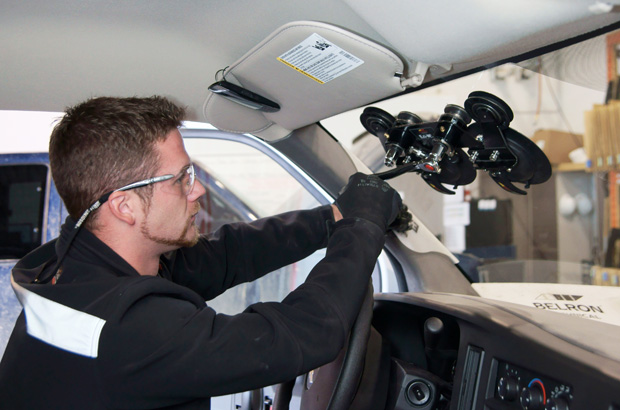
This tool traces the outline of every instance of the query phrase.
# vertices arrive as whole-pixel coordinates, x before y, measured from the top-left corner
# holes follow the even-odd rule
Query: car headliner
[[[441,0],[431,2],[399,0],[376,2],[369,0],[274,0],[263,2],[246,0],[224,1],[187,0],[182,2],[162,0],[136,0],[128,2],[114,2],[71,0],[3,0],[0,6],[1,79],[0,109],[58,111],[92,96],[166,95],[190,108],[190,119],[204,121],[201,109],[216,72],[231,64],[279,27],[291,21],[310,20],[330,23],[371,39],[393,50],[403,58],[411,75],[421,63],[430,66],[425,82],[488,65],[616,23],[620,20],[615,6],[619,0],[602,3],[594,0],[523,0],[510,2]]]

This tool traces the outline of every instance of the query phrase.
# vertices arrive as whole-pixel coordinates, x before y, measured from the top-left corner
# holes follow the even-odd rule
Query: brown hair
[[[124,98],[104,97],[94,98],[67,109],[64,116],[55,127],[51,135],[49,150],[51,172],[58,191],[70,215],[76,220],[103,194],[133,182],[152,177],[158,168],[159,158],[155,150],[155,144],[164,140],[169,133],[181,125],[186,110],[163,97],[154,96],[147,98]],[[147,205],[149,201],[152,190],[141,188],[136,191]],[[96,212],[85,221],[85,226],[93,229],[96,225]]]

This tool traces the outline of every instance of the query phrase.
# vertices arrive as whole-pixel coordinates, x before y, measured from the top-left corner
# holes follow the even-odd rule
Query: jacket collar
[[[72,272],[71,266],[78,262],[101,267],[117,276],[139,276],[139,274],[133,267],[89,230],[82,227],[72,242],[65,258],[62,262],[63,274],[76,275],[80,272]],[[18,262],[13,269],[14,280],[20,283],[31,283],[39,273],[43,271],[42,277],[47,277],[55,267],[58,258],[64,251],[70,240],[75,224],[75,220],[69,216],[61,228],[60,236],[51,242],[43,245],[27,255]],[[51,252],[53,245],[55,252]]]

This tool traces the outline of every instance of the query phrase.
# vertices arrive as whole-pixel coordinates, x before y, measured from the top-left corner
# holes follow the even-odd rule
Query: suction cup
[[[531,140],[513,129],[509,128],[503,131],[509,147],[518,159],[517,164],[511,168],[507,175],[508,179],[513,182],[520,182],[528,185],[533,184],[539,184],[548,180],[551,176],[552,172],[552,168],[548,159],[541,149]]]
[[[374,107],[367,107],[360,116],[360,120],[365,129],[372,134],[378,137],[385,146],[385,134],[394,124],[396,120],[391,114],[381,109]]]
[[[432,188],[441,193],[450,195],[454,195],[456,193],[450,190],[443,186],[437,174],[427,173],[422,174],[422,179]]]
[[[491,177],[500,187],[509,192],[522,195],[526,195],[528,192],[524,191],[517,187],[510,181],[508,173],[505,171],[495,171],[490,173]]]
[[[423,121],[418,115],[408,111],[401,111],[398,115],[396,119],[399,125],[400,124],[413,124],[422,123]]]
[[[465,126],[471,122],[471,117],[467,111],[461,107],[457,105],[452,104],[448,104],[444,109],[444,114],[447,114],[451,118],[456,118],[462,122],[463,126]]]
[[[552,171],[550,161],[538,146],[528,138],[511,128],[501,129],[496,126],[488,124],[476,124],[470,128],[476,133],[483,135],[482,148],[469,149],[470,156],[476,153],[475,167],[487,170],[496,183],[509,192],[520,194],[526,194],[526,192],[516,187],[513,183],[523,183],[527,189],[532,184],[539,184],[548,180],[551,176]]]
[[[492,123],[502,128],[507,128],[512,120],[514,119],[514,114],[508,105],[501,99],[489,93],[481,91],[475,91],[470,93],[464,104],[465,109],[476,122],[483,123]]]
[[[441,168],[441,173],[437,174],[439,182],[456,186],[469,184],[475,180],[476,176],[476,171],[472,163],[462,149],[456,148],[454,157],[444,157],[439,164]]]

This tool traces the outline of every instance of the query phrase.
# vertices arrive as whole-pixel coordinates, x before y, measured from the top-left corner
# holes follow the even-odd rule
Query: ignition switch
[[[412,405],[417,406],[423,406],[428,403],[431,399],[431,395],[432,395],[430,387],[424,382],[420,380],[415,380],[409,384],[406,390],[406,398]]]

